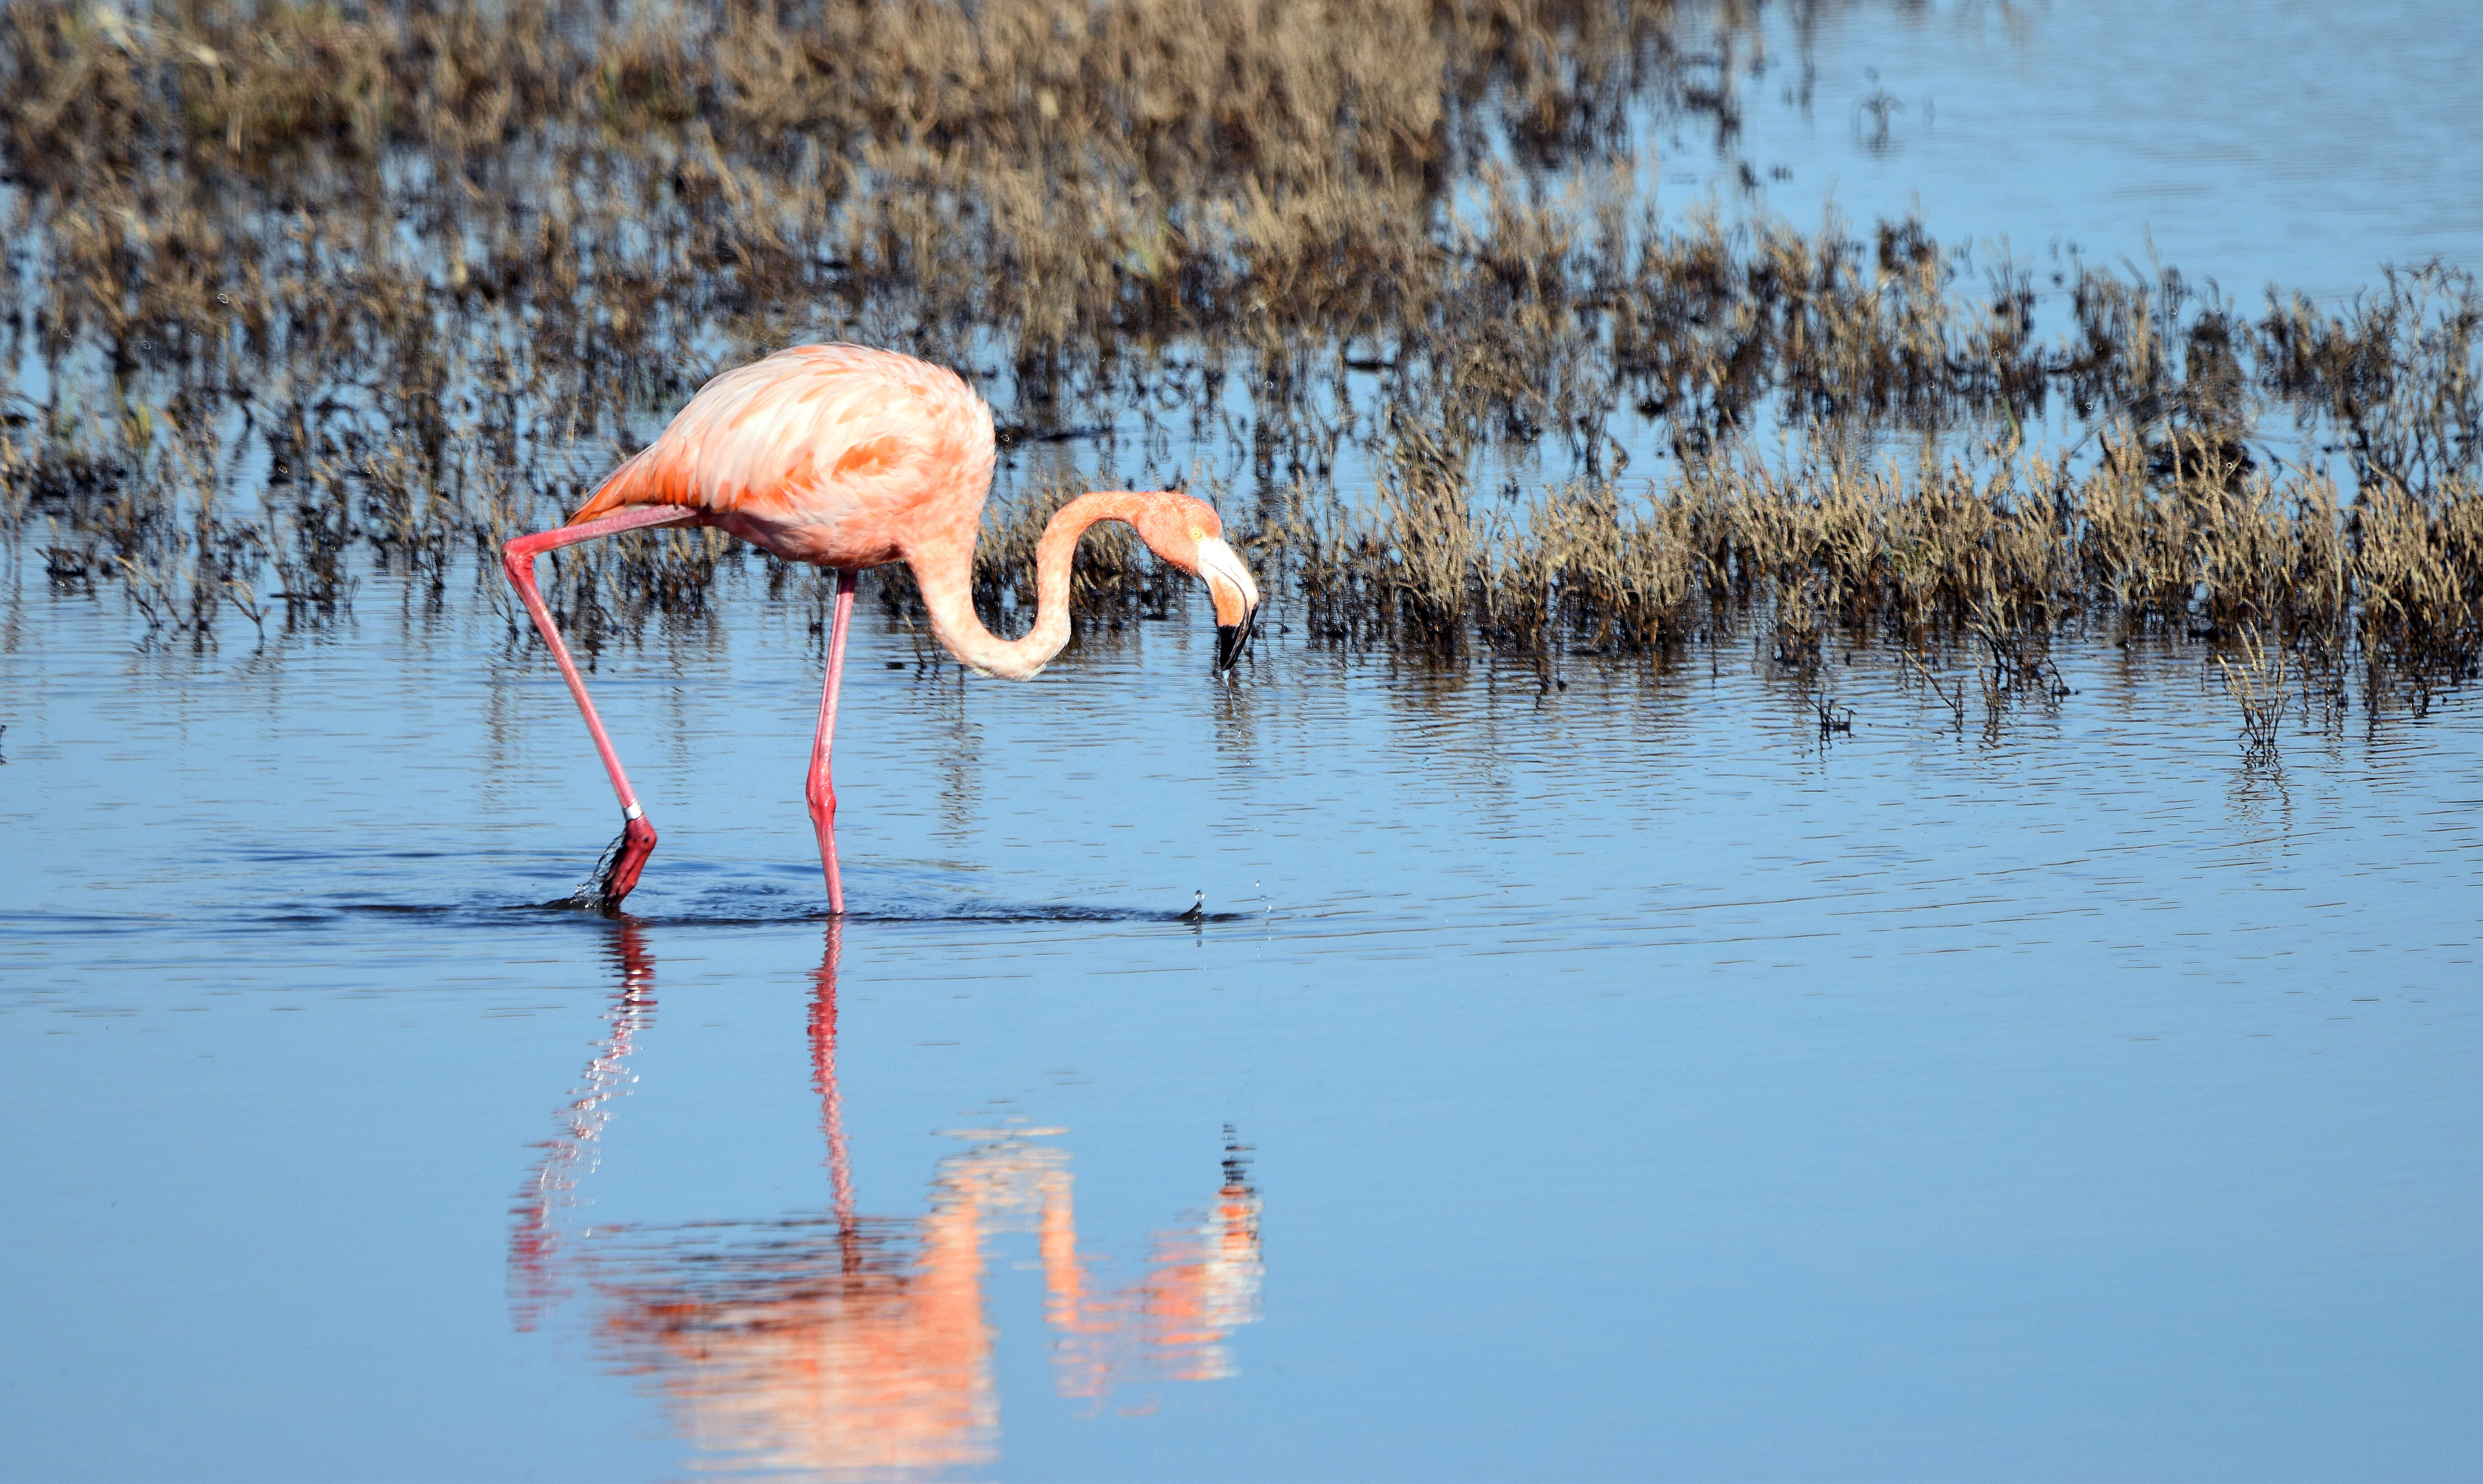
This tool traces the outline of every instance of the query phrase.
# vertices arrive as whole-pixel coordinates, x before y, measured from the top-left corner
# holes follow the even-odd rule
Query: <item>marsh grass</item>
[[[1029,609],[1033,537],[1134,408],[1154,440],[1236,449],[1235,467],[1197,476],[1314,644],[1438,657],[1627,658],[1746,628],[1774,664],[1808,676],[1831,644],[1885,648],[1963,717],[1966,689],[1926,663],[1970,659],[1989,708],[2058,692],[2053,638],[2075,628],[2221,646],[2263,634],[2333,697],[2349,666],[2425,703],[2483,653],[2483,293],[2453,267],[2398,268],[2342,306],[2273,292],[2255,314],[2177,273],[1980,259],[1913,223],[1731,224],[1715,208],[1662,219],[1632,192],[1638,138],[1691,123],[1728,139],[1763,45],[1760,6],[1386,0],[1356,6],[1115,0],[597,6],[445,0],[364,7],[13,0],[0,14],[0,204],[9,224],[0,322],[18,386],[0,416],[0,523],[60,591],[118,590],[158,643],[214,644],[223,623],[279,636],[349,619],[365,573],[391,573],[432,604],[484,591],[530,644],[483,559],[506,536],[552,522],[716,370],[796,338],[863,338],[964,367],[998,404],[1015,468],[997,495],[976,566],[976,600],[1002,629]],[[667,533],[562,553],[547,591],[587,652],[714,620],[717,589],[743,579],[822,615],[822,585],[704,533]],[[1123,536],[1088,540],[1074,598],[1089,633],[1169,612],[1181,591]],[[919,603],[901,571],[873,579],[873,605],[921,639]],[[2291,445],[2336,450],[2336,464],[2278,460],[2268,430],[2290,424]],[[2083,430],[2063,448],[2038,447],[2024,431],[2066,421]],[[2065,306],[2064,329],[2038,335],[2039,294]]]
[[[2288,659],[2282,649],[2268,645],[2255,628],[2238,634],[2229,653],[2214,656],[2225,688],[2239,710],[2246,755],[2256,762],[2274,760],[2280,750],[2280,730],[2288,702]]]

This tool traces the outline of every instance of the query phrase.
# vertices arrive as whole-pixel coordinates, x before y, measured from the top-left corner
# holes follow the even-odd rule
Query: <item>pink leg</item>
[[[534,559],[543,552],[631,529],[695,522],[703,517],[698,510],[668,506],[636,508],[588,522],[512,539],[503,547],[504,569],[551,652],[584,717],[622,807],[626,828],[599,888],[597,906],[610,912],[633,888],[657,837],[637,801],[611,742],[592,703],[577,669],[534,581]]]
[[[823,961],[814,976],[815,991],[810,1013],[814,1088],[821,1098],[822,1129],[826,1142],[834,1206],[847,1272],[859,1271],[858,1232],[855,1225],[855,1206],[848,1149],[841,1123],[841,1102],[837,1074],[838,1006],[837,978],[843,923],[832,917],[827,926]]]
[[[857,583],[856,573],[840,570],[828,648],[827,670],[806,794],[817,837],[832,914],[842,916],[844,904],[833,833],[836,803],[830,773],[830,759],[837,704],[841,684],[847,627]]]

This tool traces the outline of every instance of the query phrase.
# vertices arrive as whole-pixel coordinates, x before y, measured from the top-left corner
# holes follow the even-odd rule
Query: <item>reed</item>
[[[0,13],[0,164],[12,271],[0,277],[0,334],[21,387],[0,422],[0,540],[40,552],[50,584],[120,591],[158,642],[215,643],[220,623],[285,632],[340,623],[371,572],[443,603],[487,592],[495,543],[556,518],[712,372],[795,338],[864,338],[969,368],[1013,435],[975,591],[996,628],[1029,602],[1031,542],[1081,467],[1070,450],[1133,410],[1240,461],[1202,474],[1314,644],[1437,656],[1632,657],[1749,625],[1784,666],[1806,671],[1836,638],[1908,655],[1972,647],[1997,688],[2047,692],[2052,636],[2080,624],[2217,645],[2255,632],[2340,675],[2348,652],[2420,693],[2470,675],[2483,645],[2483,292],[2452,266],[2400,268],[2341,307],[2277,293],[2255,314],[2179,275],[1976,259],[1915,224],[1662,218],[1631,195],[1633,129],[1694,123],[1729,137],[1759,49],[1761,8],[1520,0],[1182,6],[1163,0],[646,3],[618,18],[571,0],[371,6],[13,0]],[[666,533],[563,556],[550,592],[589,653],[655,626],[712,623],[715,589],[746,578],[789,602],[820,591],[711,535]],[[1074,599],[1089,629],[1166,611],[1178,592],[1133,545],[1090,539]],[[2340,484],[2272,457],[2267,428],[2345,448]],[[2046,271],[2069,305],[2064,333],[2035,331]],[[873,584],[892,623],[919,617],[901,574]],[[2081,431],[2066,447],[2034,447],[2025,432],[2062,414]],[[1370,498],[1343,493],[1348,467],[1372,471]]]
[[[2239,634],[2231,654],[2214,657],[2225,687],[2241,713],[2246,755],[2254,761],[2273,761],[2278,754],[2280,729],[2288,701],[2288,671],[2285,653],[2267,645],[2255,628]]]

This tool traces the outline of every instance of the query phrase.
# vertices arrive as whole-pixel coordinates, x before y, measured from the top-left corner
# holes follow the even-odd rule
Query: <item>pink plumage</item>
[[[626,508],[667,505],[694,507],[717,518],[710,520],[785,559],[851,570],[891,562],[933,541],[965,538],[969,551],[996,460],[990,407],[952,372],[898,354],[839,343],[791,348],[711,379],[651,445],[617,468],[569,522],[575,525]]]
[[[1009,641],[991,634],[974,612],[973,558],[996,456],[991,410],[956,374],[893,352],[838,344],[791,348],[710,380],[649,447],[622,464],[564,527],[507,542],[503,565],[574,696],[623,807],[625,829],[589,901],[611,911],[633,887],[656,840],[535,581],[532,563],[541,552],[626,530],[690,523],[723,528],[785,559],[834,569],[840,572],[820,714],[807,791],[833,912],[844,911],[834,839],[829,756],[856,572],[897,560],[911,569],[933,634],[962,663],[977,672],[1022,680],[1039,672],[1069,641],[1069,572],[1080,534],[1099,520],[1126,520],[1161,558],[1206,580],[1217,614],[1216,669],[1229,672],[1248,639],[1259,594],[1248,571],[1225,542],[1214,508],[1178,491],[1087,493],[1055,513],[1037,545],[1037,618],[1028,633]]]

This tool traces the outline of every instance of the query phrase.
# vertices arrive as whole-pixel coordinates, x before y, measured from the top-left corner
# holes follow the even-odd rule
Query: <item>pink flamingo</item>
[[[533,560],[545,551],[623,531],[672,524],[720,527],[784,559],[834,569],[839,573],[825,681],[807,790],[833,914],[845,911],[834,838],[830,755],[849,614],[859,570],[900,560],[912,570],[937,639],[965,667],[1002,678],[1029,679],[1068,643],[1071,559],[1082,532],[1102,519],[1128,522],[1158,556],[1207,582],[1217,619],[1217,672],[1229,671],[1248,642],[1259,596],[1250,572],[1221,537],[1220,519],[1206,502],[1174,491],[1088,492],[1055,512],[1037,543],[1037,619],[1024,638],[1004,642],[980,623],[972,601],[973,555],[996,455],[990,408],[952,372],[894,352],[839,344],[790,348],[710,380],[653,443],[619,466],[563,527],[512,539],[503,547],[505,569],[575,697],[623,808],[625,826],[591,900],[610,912],[636,884],[656,838],[536,584]]]

